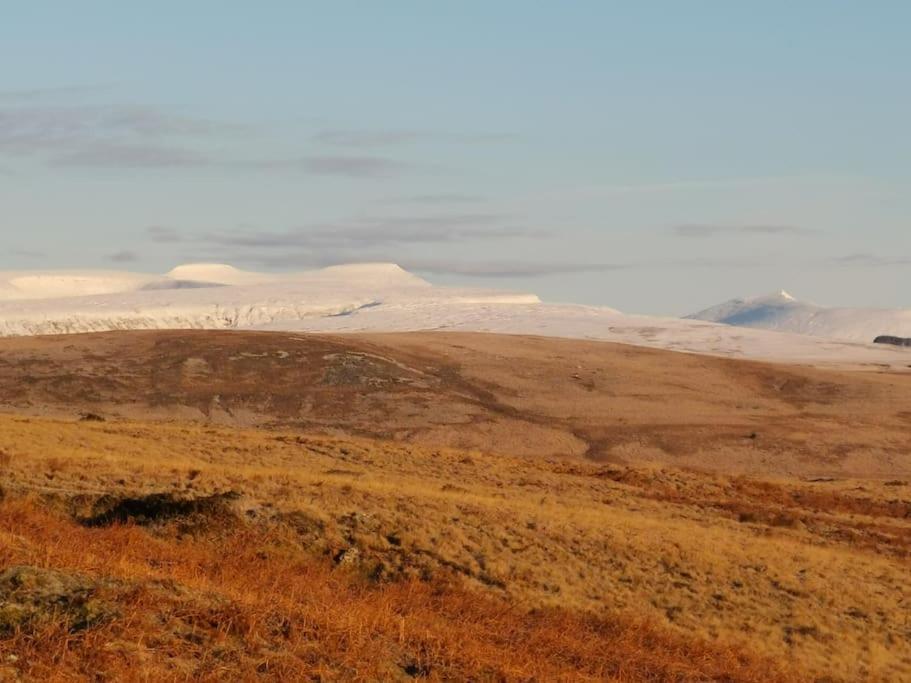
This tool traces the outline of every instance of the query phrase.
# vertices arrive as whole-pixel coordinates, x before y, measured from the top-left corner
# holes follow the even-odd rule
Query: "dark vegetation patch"
[[[236,492],[230,491],[199,497],[182,497],[172,493],[158,493],[135,497],[126,497],[107,495],[97,500],[90,515],[79,519],[80,523],[89,527],[103,527],[118,524],[136,524],[142,526],[152,526],[165,524],[171,522],[180,522],[181,531],[190,531],[208,527],[217,522],[236,522],[237,515],[232,505],[241,495]]]

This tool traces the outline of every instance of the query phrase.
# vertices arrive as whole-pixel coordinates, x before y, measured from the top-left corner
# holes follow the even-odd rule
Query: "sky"
[[[911,4],[903,0],[797,0],[460,1],[309,2],[200,0],[145,3],[0,0],[0,269],[98,268],[164,272],[180,263],[209,261],[268,271],[300,270],[336,263],[392,260],[434,282],[533,291],[546,300],[606,305],[630,312],[681,316],[730,298],[784,290],[822,305],[911,307],[911,40]]]

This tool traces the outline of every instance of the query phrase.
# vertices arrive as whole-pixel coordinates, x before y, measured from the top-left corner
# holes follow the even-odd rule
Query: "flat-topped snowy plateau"
[[[391,263],[343,265],[293,274],[269,274],[244,271],[220,263],[183,265],[162,276],[110,271],[53,271],[0,273],[0,336],[72,333],[128,329],[251,329],[304,332],[379,332],[433,330],[470,331],[538,335],[611,341],[694,353],[804,363],[908,368],[911,356],[906,349],[734,327],[707,321],[627,315],[610,308],[542,303],[535,294],[435,286]]]
[[[77,271],[0,273],[0,335],[58,334],[125,329],[208,329],[249,328],[268,323],[289,323],[303,319],[347,315],[364,308],[395,302],[443,301],[454,304],[511,303],[538,303],[534,295],[483,290],[438,288],[392,264],[361,264],[337,266],[302,273],[275,275],[242,271],[225,265],[199,264],[182,266],[162,276],[102,271]]]
[[[784,290],[771,295],[749,299],[734,299],[692,315],[687,318],[738,326],[867,343],[880,336],[911,337],[911,310],[844,308],[828,308],[797,300]]]

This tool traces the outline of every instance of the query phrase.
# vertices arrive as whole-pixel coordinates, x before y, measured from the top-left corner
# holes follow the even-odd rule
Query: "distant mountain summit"
[[[751,298],[736,298],[685,317],[688,318],[741,326],[747,326],[777,329],[775,321],[784,318],[791,318],[797,311],[806,314],[822,309],[812,304],[800,302],[785,290],[780,290],[768,295]]]
[[[737,298],[690,315],[685,318],[746,327],[817,336],[843,340],[872,343],[875,338],[885,335],[911,337],[911,310],[863,308],[829,308],[798,300],[783,289],[769,295],[747,299]]]

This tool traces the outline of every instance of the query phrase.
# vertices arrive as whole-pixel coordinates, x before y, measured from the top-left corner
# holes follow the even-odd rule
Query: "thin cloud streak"
[[[688,238],[704,238],[718,236],[785,235],[812,235],[814,231],[800,227],[785,225],[750,225],[738,226],[707,224],[685,224],[672,227],[671,231],[679,237]]]
[[[140,260],[139,254],[130,250],[123,250],[110,254],[106,258],[110,261],[116,263],[131,263]]]
[[[869,253],[863,253],[850,254],[832,259],[835,264],[848,267],[885,267],[906,266],[911,265],[911,257],[884,257]]]
[[[371,179],[389,178],[421,167],[380,155],[362,154],[303,154],[296,156],[273,158],[233,158],[226,153],[212,151],[211,142],[242,137],[253,130],[248,126],[209,119],[174,114],[151,106],[94,105],[38,105],[30,102],[24,105],[0,104],[0,155],[37,158],[52,166],[138,169],[143,168],[205,168],[212,169],[298,172],[308,175]],[[407,138],[408,134],[397,133],[399,139]],[[387,132],[382,139],[393,140]]]
[[[179,232],[175,229],[163,226],[150,226],[145,229],[146,236],[154,243],[166,244],[182,242],[183,238]]]
[[[492,144],[507,142],[515,139],[514,135],[506,133],[477,133],[473,134],[438,132],[422,130],[361,130],[328,129],[317,132],[312,138],[315,143],[325,145],[341,147],[360,148],[407,145],[418,143]]]
[[[102,143],[127,143],[165,137],[196,137],[239,132],[243,127],[210,120],[169,114],[153,107],[127,107],[86,105],[82,106],[0,107],[0,151],[23,154],[33,154],[58,150],[62,147],[70,149]]]
[[[97,142],[54,157],[50,161],[51,166],[144,169],[167,168],[204,168],[243,171],[297,172],[307,175],[344,177],[356,179],[384,179],[404,173],[414,167],[406,163],[382,157],[305,157],[281,159],[259,159],[227,160],[210,156],[187,148],[150,144],[129,144]]]
[[[409,204],[432,205],[475,204],[487,201],[486,197],[478,195],[451,193],[441,193],[437,194],[431,194],[397,197],[377,200],[373,203],[384,205],[394,205]]]
[[[20,257],[32,259],[37,258],[44,258],[48,255],[44,252],[30,249],[14,248],[12,249],[7,249],[6,253],[10,255]]]
[[[233,136],[243,131],[244,127],[212,120],[170,114],[154,107],[140,106],[84,105],[78,106],[30,106],[0,106],[0,155],[42,158],[52,166],[121,167],[125,168],[212,165],[217,161],[208,155],[188,147],[186,143],[228,134]]]
[[[202,154],[184,149],[164,146],[96,143],[57,157],[50,162],[55,166],[67,166],[113,168],[166,168],[212,166],[212,161]]]
[[[631,266],[619,264],[597,263],[553,263],[510,261],[481,262],[455,261],[412,260],[406,259],[400,264],[407,270],[426,273],[483,278],[504,278],[537,277],[612,271],[627,269]]]
[[[62,96],[70,98],[74,96],[91,95],[111,89],[115,84],[87,84],[83,85],[52,86],[41,88],[20,89],[0,91],[0,101],[31,101],[58,97]]]
[[[670,180],[665,182],[617,184],[560,188],[551,191],[518,197],[522,201],[574,201],[626,195],[675,193],[680,192],[721,190],[731,188],[748,188],[801,183],[828,183],[845,180],[837,177],[804,176],[798,175],[781,175],[732,178],[710,178],[687,180]]]
[[[410,164],[383,157],[365,156],[305,156],[300,158],[233,162],[228,162],[225,166],[239,168],[252,168],[282,170],[298,170],[311,175],[338,176],[353,178],[387,178],[415,167]]]
[[[193,145],[201,141],[225,136],[236,137],[249,131],[249,127],[213,120],[176,115],[148,106],[34,106],[0,107],[0,154],[43,157],[51,166],[130,168],[218,168],[222,169],[296,171],[310,175],[358,178],[385,178],[410,169],[411,165],[381,156],[351,155],[304,155],[289,158],[233,159],[199,150]]]
[[[282,232],[255,231],[237,232],[210,232],[200,236],[200,241],[215,245],[267,249],[306,248],[310,249],[369,248],[382,246],[461,242],[476,240],[540,237],[546,234],[535,229],[503,224],[511,218],[507,215],[474,213],[455,215],[361,219],[357,221],[319,224]]]

